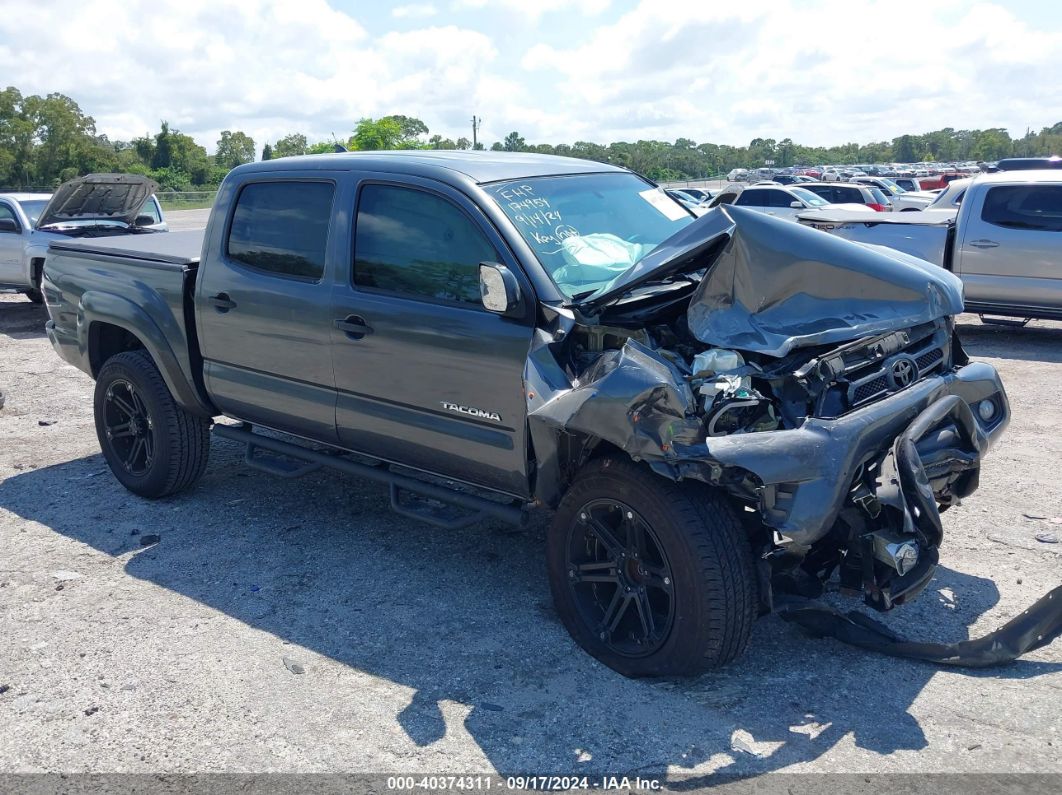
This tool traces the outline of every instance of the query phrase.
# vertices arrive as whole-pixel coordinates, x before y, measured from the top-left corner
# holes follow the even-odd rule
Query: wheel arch
[[[170,392],[181,406],[191,412],[208,418],[216,413],[197,392],[182,368],[165,334],[143,308],[124,298],[110,293],[90,291],[83,295],[80,302],[78,324],[81,350],[86,357],[92,377],[96,378],[107,359],[122,351],[142,349],[152,358]]]

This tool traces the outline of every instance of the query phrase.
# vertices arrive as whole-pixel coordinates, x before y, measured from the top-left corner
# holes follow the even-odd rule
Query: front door
[[[519,275],[519,269],[500,237],[470,200],[446,186],[405,176],[399,182],[367,181],[359,186],[354,231],[353,262],[346,279],[336,281],[332,305],[332,348],[337,391],[336,425],[342,446],[427,471],[521,496],[527,496],[527,446],[523,371],[533,332],[533,312],[524,319],[505,318],[482,309],[477,268],[481,262],[502,262]]]
[[[207,387],[218,408],[225,414],[313,439],[335,443],[335,390],[331,355],[330,286],[332,274],[328,267],[338,247],[332,222],[336,184],[318,173],[301,179],[290,174],[266,176],[238,187],[233,213],[223,228],[210,225],[208,247],[217,254],[200,268],[196,296],[197,322]],[[337,233],[346,240],[346,230]]]
[[[26,284],[26,278],[24,273],[25,239],[19,216],[12,204],[6,201],[0,201],[0,219],[8,221],[7,227],[14,225],[14,229],[0,229],[0,285],[9,285],[22,286]]]

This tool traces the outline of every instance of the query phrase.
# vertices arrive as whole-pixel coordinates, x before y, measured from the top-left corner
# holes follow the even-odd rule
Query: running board
[[[327,454],[276,438],[254,433],[249,427],[214,424],[212,431],[215,436],[247,445],[245,462],[253,468],[286,478],[298,477],[322,467],[332,468],[349,475],[388,485],[392,510],[400,515],[421,520],[444,529],[460,529],[487,518],[495,518],[521,527],[527,524],[527,507],[515,499],[505,504],[392,472],[384,462],[373,465],[359,463],[340,456]],[[471,514],[455,517],[445,516],[429,504],[412,505],[401,501],[402,492],[467,510]],[[254,454],[259,450],[303,462],[298,466],[282,460],[259,457]]]

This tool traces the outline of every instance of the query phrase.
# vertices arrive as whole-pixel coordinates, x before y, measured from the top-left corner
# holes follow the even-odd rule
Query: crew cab
[[[119,174],[92,174],[63,183],[54,193],[0,193],[0,289],[17,289],[35,303],[42,303],[40,283],[48,244],[53,240],[71,237],[94,237],[167,230],[161,207],[154,194],[158,187],[153,181],[140,176]]]
[[[733,660],[746,645],[755,616],[769,612],[776,589],[813,591],[837,574],[843,587],[882,611],[914,598],[932,578],[944,532],[939,511],[974,492],[981,460],[1009,422],[1006,392],[992,366],[967,362],[952,323],[962,304],[959,279],[920,260],[876,251],[741,207],[719,207],[697,218],[643,177],[597,162],[522,153],[408,151],[305,156],[241,165],[224,178],[205,232],[51,242],[43,281],[49,338],[58,354],[95,378],[94,415],[102,452],[115,477],[135,494],[158,499],[191,487],[207,470],[211,434],[245,445],[250,466],[290,478],[326,466],[389,486],[393,509],[454,532],[487,516],[522,523],[531,509],[553,512],[546,543],[547,571],[558,614],[579,646],[629,676],[690,674]]]
[[[962,279],[967,311],[1026,320],[1033,318],[1062,319],[1062,170],[996,172],[952,183],[928,210],[867,223],[866,219],[840,213],[811,211],[800,216],[800,222],[823,229],[849,240],[886,246],[941,266]]]

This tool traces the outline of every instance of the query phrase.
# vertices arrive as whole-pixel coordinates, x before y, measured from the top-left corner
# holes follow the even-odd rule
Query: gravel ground
[[[236,445],[215,439],[208,473],[192,492],[157,503],[125,493],[105,468],[92,427],[91,380],[54,356],[43,334],[44,311],[18,295],[0,295],[0,385],[8,394],[0,419],[0,741],[0,771],[89,771],[654,772],[680,777],[714,772],[1062,772],[1062,644],[1057,643],[1005,668],[977,673],[879,657],[826,640],[810,640],[773,616],[758,622],[747,655],[728,668],[691,681],[627,681],[574,647],[552,611],[545,577],[542,524],[522,532],[491,522],[450,533],[393,516],[382,487],[322,471],[292,482],[248,470]],[[989,327],[966,315],[959,327],[970,353],[999,367],[1008,386],[1015,417],[1004,441],[987,462],[978,494],[944,516],[947,537],[937,578],[918,601],[883,617],[888,625],[919,640],[956,640],[993,630],[1059,583],[1062,545],[1037,542],[1036,533],[1062,531],[1062,324],[1036,322],[1022,330]]]

